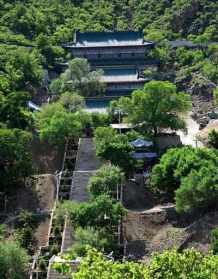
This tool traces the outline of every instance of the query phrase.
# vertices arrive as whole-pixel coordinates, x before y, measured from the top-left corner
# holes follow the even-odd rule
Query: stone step
[[[87,188],[89,181],[89,180],[95,173],[95,171],[86,172],[82,172],[76,171],[74,173],[72,186],[71,189],[70,199],[79,202],[83,202],[88,200],[89,198],[89,193]]]
[[[63,253],[67,251],[73,244],[74,239],[73,238],[73,234],[72,227],[70,223],[70,221],[68,221],[64,229],[63,236],[61,251]]]

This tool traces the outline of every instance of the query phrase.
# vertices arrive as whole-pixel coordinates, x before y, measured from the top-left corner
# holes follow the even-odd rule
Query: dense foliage
[[[212,241],[211,247],[212,245],[212,250],[214,254],[218,254],[218,228],[216,228],[212,230],[211,235],[212,240],[211,243]]]
[[[87,125],[106,126],[109,121],[107,116],[96,115],[92,117],[80,111],[85,101],[74,92],[87,96],[102,90],[98,83],[101,73],[92,72],[85,61],[70,62],[68,69],[51,86],[51,91],[62,94],[58,103],[46,106],[36,116],[27,109],[27,102],[34,97],[38,98],[42,85],[47,91],[46,70],[55,70],[58,63],[71,59],[62,47],[65,42],[72,41],[76,30],[86,31],[91,30],[99,31],[106,30],[142,30],[145,38],[161,42],[149,56],[159,61],[157,78],[175,81],[180,91],[186,89],[197,88],[196,93],[212,84],[214,89],[218,82],[218,46],[212,42],[218,40],[216,11],[218,7],[217,1],[203,0],[159,0],[131,0],[127,1],[113,0],[83,0],[79,1],[63,0],[36,0],[16,1],[0,0],[0,160],[0,169],[1,191],[8,191],[12,186],[19,185],[31,172],[31,161],[28,149],[30,138],[28,132],[16,129],[29,130],[35,128],[32,124],[36,123],[41,139],[54,143],[63,143],[66,137],[78,136]],[[190,210],[194,207],[209,206],[214,203],[217,193],[217,159],[212,154],[196,151],[200,154],[187,150],[190,154],[186,160],[184,155],[172,154],[167,163],[154,171],[156,178],[152,178],[156,186],[165,191],[176,192],[177,208],[182,211]],[[100,196],[89,204],[74,205],[71,214],[72,220],[78,227],[78,241],[81,245],[88,244],[102,250],[110,244],[111,225],[117,224],[123,209],[107,196]],[[172,278],[190,276],[194,278],[204,278],[218,277],[213,270],[217,267],[214,257],[199,260],[200,256],[193,254],[193,258],[204,262],[199,268],[194,265],[192,259],[186,255],[190,262],[182,265],[184,259],[177,254],[178,262],[166,254],[167,260],[162,261],[157,257],[152,275],[144,275],[153,278]],[[95,137],[98,155],[118,166],[128,174],[132,169],[133,163],[129,155],[131,149],[128,136],[119,135],[108,128],[96,130]],[[153,120],[146,126],[155,134],[159,128],[170,127],[174,129],[185,127],[175,113],[187,109],[186,95],[182,94],[177,95],[175,87],[167,82],[159,84],[152,92],[159,96],[165,87],[175,98],[156,99],[156,103],[167,109],[166,113],[151,114]],[[2,278],[24,278],[23,268],[27,257],[18,245],[4,242],[0,248],[0,254]],[[143,272],[137,264],[110,264],[109,271],[105,262],[105,271],[98,264],[96,273],[94,269],[81,270],[77,278],[106,277],[113,275],[123,279],[124,271],[130,278],[141,277]],[[153,108],[144,91],[136,92],[131,104],[123,101],[136,123],[143,121],[148,118],[148,109]],[[172,40],[184,38],[197,42],[209,44],[193,49],[182,47],[175,48],[165,39]],[[26,225],[20,233],[20,241],[28,237],[30,231]],[[139,106],[136,119],[131,105]],[[192,268],[192,275],[184,273]],[[102,231],[102,225],[110,229]],[[104,259],[100,256],[104,268]]]
[[[28,266],[29,258],[25,250],[19,246],[19,244],[15,242],[11,241],[0,241],[0,278],[5,279],[21,279],[25,278]]]
[[[134,162],[130,155],[130,153],[133,149],[129,143],[130,141],[130,137],[126,134],[118,134],[113,128],[107,127],[100,127],[95,130],[95,137],[96,151],[97,155],[101,157],[106,160],[109,160],[113,165],[118,166],[127,174],[131,172],[133,168]]]
[[[188,212],[192,211],[196,209],[211,209],[216,207],[218,199],[218,173],[217,164],[215,165],[210,164],[207,166],[203,166],[197,171],[192,169],[188,176],[183,178],[181,184],[179,188],[176,192],[176,208],[178,212]]]
[[[208,144],[212,147],[218,149],[218,132],[214,130],[212,130],[208,135]]]
[[[218,165],[218,154],[216,150],[201,148],[184,147],[180,148],[171,149],[161,157],[160,163],[155,166],[152,171],[151,182],[154,188],[167,193],[171,196],[175,195],[177,211],[181,212],[188,212],[194,209],[207,208],[216,204],[218,195],[217,169]]]
[[[184,129],[185,125],[184,121],[178,116],[178,113],[186,112],[190,107],[190,100],[188,95],[183,93],[177,93],[175,85],[169,82],[157,81],[152,81],[144,85],[144,90],[138,90],[133,92],[131,98],[125,97],[121,97],[118,102],[117,105],[121,110],[123,114],[127,114],[127,120],[131,123],[137,124],[142,126],[144,130],[151,133],[155,135],[163,129],[171,128],[173,130]],[[115,106],[117,104],[112,104]]]
[[[171,251],[167,251],[162,254],[157,254],[153,256],[149,265],[146,265],[142,263],[127,262],[114,262],[108,259],[100,253],[95,250],[89,250],[86,257],[82,261],[78,271],[74,275],[73,273],[71,278],[78,279],[92,279],[90,278],[103,279],[113,278],[122,279],[124,278],[129,279],[158,279],[162,278],[167,279],[180,279],[184,278],[201,279],[216,279],[218,275],[218,257],[210,255],[204,256],[193,250],[186,250],[182,253],[176,252],[175,250]],[[62,263],[56,265],[57,270],[62,271],[69,272],[69,266]]]
[[[96,173],[95,175],[90,178],[89,183],[89,190],[93,196],[97,196],[105,193],[106,194],[113,195],[116,199],[116,194],[119,187],[124,180],[123,174],[119,168],[115,166],[111,165],[103,165]]]
[[[31,158],[29,147],[29,144],[31,139],[31,135],[27,132],[17,129],[12,129],[0,128],[0,179],[1,183],[0,192],[8,192],[13,189],[21,183],[24,183],[24,179],[32,173]]]
[[[116,226],[118,223],[120,218],[125,212],[121,204],[114,201],[107,195],[100,195],[93,200],[89,202],[80,203],[66,202],[62,205],[60,205],[59,214],[64,216],[64,212],[69,215],[70,218],[75,226],[86,227],[100,228],[104,227],[108,227],[109,232],[111,230],[111,226]]]
[[[59,0],[40,1],[32,0],[25,2],[21,1],[11,2],[1,0],[1,31],[8,34],[8,40],[13,42],[20,41],[25,43],[29,40],[36,40],[40,34],[44,34],[45,38],[52,42],[59,41],[65,41],[73,38],[73,33],[76,29],[85,30],[111,30],[116,29],[120,30],[129,29],[139,29],[143,30],[147,33],[155,34],[160,33],[170,38],[174,37],[185,36],[187,37],[193,35],[194,38],[201,40],[205,38],[216,41],[217,37],[217,31],[215,27],[216,17],[214,11],[218,10],[217,3],[213,1],[203,0],[194,1],[182,0],[167,1],[163,0],[159,1],[152,0],[146,1],[142,0],[138,1],[134,0],[121,2],[117,0],[110,1],[106,0],[99,1],[95,0],[72,1],[66,0],[60,2]]]
[[[60,76],[58,79],[56,79],[51,83],[50,88],[53,94],[60,94],[66,91],[74,92],[78,92],[80,94],[85,97],[89,97],[94,95],[98,95],[99,93],[103,92],[104,88],[103,84],[100,80],[101,76],[103,73],[101,70],[91,71],[90,65],[86,59],[76,58],[69,62],[68,67]]]
[[[80,135],[82,127],[79,119],[79,115],[68,111],[59,103],[47,104],[38,114],[37,117],[37,124],[39,128],[40,140],[47,140],[51,143],[56,144],[64,143],[68,137],[77,137]]]
[[[75,231],[75,241],[72,247],[71,251],[71,255],[76,258],[78,256],[84,256],[87,250],[87,246],[99,249],[101,251],[107,252],[116,251],[117,247],[117,240],[116,233],[119,222],[121,218],[126,212],[122,205],[108,195],[103,194],[96,197],[89,202],[75,203],[71,201],[66,201],[58,206],[56,213],[57,218],[61,220],[64,216],[68,216],[71,221]]]

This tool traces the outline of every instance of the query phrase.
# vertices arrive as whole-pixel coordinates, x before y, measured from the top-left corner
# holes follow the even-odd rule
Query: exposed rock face
[[[189,92],[193,95],[198,95],[204,101],[212,101],[213,97],[213,91],[215,87],[216,89],[216,84],[212,82],[200,74],[196,73],[198,74],[194,74],[190,84]]]
[[[173,16],[171,24],[172,24],[172,28],[173,32],[179,32],[182,30],[188,29],[190,24],[188,23],[191,21],[196,17],[200,9],[200,1],[198,0],[193,0],[181,9],[174,13]]]
[[[200,128],[204,127],[209,123],[210,119],[208,116],[208,112],[212,110],[213,110],[213,91],[216,86],[216,84],[215,84],[200,74],[194,74],[192,79],[189,85],[189,89],[188,90],[192,96],[193,111],[192,115],[195,120],[200,124]]]

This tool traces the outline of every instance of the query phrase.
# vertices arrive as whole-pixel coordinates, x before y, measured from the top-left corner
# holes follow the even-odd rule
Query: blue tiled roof
[[[113,75],[117,76],[124,75],[136,75],[137,73],[136,68],[103,68],[104,74],[105,75],[109,76]]]
[[[154,44],[151,42],[144,42],[142,33],[141,32],[129,31],[117,31],[115,32],[87,32],[81,33],[83,32],[77,32],[76,35],[75,42],[76,46],[81,47],[103,46],[110,46],[129,45],[127,46],[136,45],[145,45]]]

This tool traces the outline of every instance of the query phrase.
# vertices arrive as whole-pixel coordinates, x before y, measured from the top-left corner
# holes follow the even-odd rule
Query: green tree
[[[15,242],[11,241],[0,241],[0,278],[5,279],[21,279],[26,278],[27,274],[27,270],[29,261],[30,260],[25,250],[19,246],[19,244]]]
[[[179,117],[179,113],[186,112],[190,107],[190,99],[188,95],[181,92],[177,93],[175,85],[169,82],[165,81],[151,81],[145,85],[143,90],[138,90],[133,93],[131,98],[121,97],[118,102],[119,107],[121,107],[123,112],[127,114],[127,118],[130,123],[141,124],[145,130],[155,135],[157,135],[162,129],[169,128],[173,130],[184,129],[185,127],[185,122]]]
[[[108,127],[100,127],[95,130],[95,137],[96,151],[97,155],[103,158],[103,159],[111,161],[112,165],[119,166],[127,175],[132,172],[134,164],[134,160],[131,158],[130,153],[133,149],[129,143],[129,139],[127,135],[119,134],[113,129]]]
[[[79,203],[65,202],[64,204],[60,205],[58,209],[57,216],[61,216],[68,215],[75,226],[84,228],[88,227],[92,227],[96,229],[107,228],[108,232],[111,231],[113,226],[117,226],[120,219],[125,213],[125,211],[122,205],[114,200],[112,200],[110,196],[106,195],[100,195],[95,199],[89,202]]]
[[[41,53],[45,59],[44,63],[46,67],[50,66],[50,67],[55,65],[56,59],[57,59],[64,56],[64,51],[61,47],[55,46],[53,46],[48,36],[45,35],[41,33],[36,39],[36,43]]]
[[[180,186],[182,179],[188,176],[190,172],[194,170],[198,171],[202,166],[218,166],[218,155],[215,150],[187,147],[182,148],[176,148],[168,150],[161,158],[159,163],[153,168],[151,176],[151,185],[157,190],[166,192],[172,196],[174,196],[174,193]]]
[[[175,199],[176,201],[176,209],[179,213],[184,212],[190,212],[194,210],[213,208],[217,205],[218,195],[218,165],[215,166],[211,164],[210,166],[199,168],[201,169],[197,171],[193,169],[188,176],[183,178],[180,187],[176,191]]]
[[[15,128],[24,129],[28,127],[31,127],[33,123],[33,119],[32,114],[31,112],[27,110],[27,103],[30,99],[30,95],[26,92],[12,92],[8,94],[5,97],[0,91],[0,118],[2,122],[6,124],[9,128]]]
[[[94,197],[105,193],[106,194],[113,195],[113,197],[115,192],[116,194],[117,189],[121,184],[124,180],[124,176],[120,169],[118,167],[111,165],[104,165],[97,171],[95,175],[90,178],[88,188],[89,186],[89,190]]]
[[[216,228],[212,230],[211,235],[211,247],[214,254],[218,255],[218,228]]]
[[[149,278],[154,279],[164,278],[165,279],[172,279],[176,278],[180,279],[184,278],[203,279],[210,279],[214,278],[215,279],[218,275],[218,257],[210,255],[211,254],[204,256],[200,253],[193,249],[189,250],[186,250],[181,253],[174,250],[172,251],[166,251],[161,254],[157,254],[152,258],[151,263],[149,267]]]
[[[62,105],[63,105],[66,110],[70,112],[75,112],[77,111],[85,108],[85,101],[83,97],[75,93],[67,92],[66,92],[62,94],[58,102]]]
[[[61,104],[57,103],[52,103],[54,104],[49,104],[44,107],[40,112],[38,112],[36,121],[39,129],[39,135],[41,140],[46,140],[53,144],[60,144],[64,143],[67,138],[72,137],[77,137],[80,135],[82,127],[78,114],[72,113],[67,111]]]
[[[109,126],[110,122],[110,118],[108,114],[106,113],[93,112],[92,115],[92,125],[94,129],[95,127],[95,129],[99,127],[105,127]]]
[[[158,279],[162,278],[167,279],[181,279],[185,278],[200,279],[216,279],[218,275],[218,257],[215,255],[203,255],[193,249],[183,251],[185,252],[180,253],[174,250],[165,252],[161,254],[155,254],[148,265],[144,263],[130,262],[126,261],[122,262],[114,261],[108,259],[101,253],[94,249],[91,249],[83,259],[76,273],[72,273],[70,278],[79,279],[88,279],[92,278],[99,279],[115,278],[120,279],[124,278],[129,279]],[[71,272],[70,267],[63,263],[57,263],[55,266],[57,270],[64,271],[69,274]],[[71,257],[67,257],[68,261]]]
[[[19,48],[15,51],[11,53],[13,54],[9,56],[7,61],[5,65],[5,70],[12,85],[16,90],[23,89],[29,85],[34,86],[39,86],[42,80],[43,76],[43,70],[41,64],[41,58],[39,54],[36,50],[33,50],[29,52],[22,48]]]
[[[75,242],[72,247],[70,252],[69,252],[73,258],[86,256],[87,251],[87,247],[91,247],[103,252],[109,252],[114,249],[114,244],[115,240],[112,234],[111,233],[107,233],[103,228],[98,230],[97,230],[91,227],[84,228],[78,227],[75,231]]]
[[[104,90],[104,85],[101,81],[101,77],[103,73],[101,70],[96,71],[91,71],[90,65],[86,59],[76,58],[69,62],[68,67],[63,74],[60,75],[60,77],[52,82],[50,88],[53,93],[61,93],[65,91],[76,92],[80,92],[78,93],[85,97],[96,95]]]
[[[209,132],[208,137],[208,142],[211,147],[218,149],[218,132],[213,129],[213,130]]]
[[[15,129],[10,129],[0,128],[0,176],[1,184],[0,191],[6,191],[6,192],[19,185],[19,183],[23,183],[23,179],[30,175],[32,172],[32,162],[30,153],[29,146],[31,139],[31,135],[27,132],[21,130]]]

